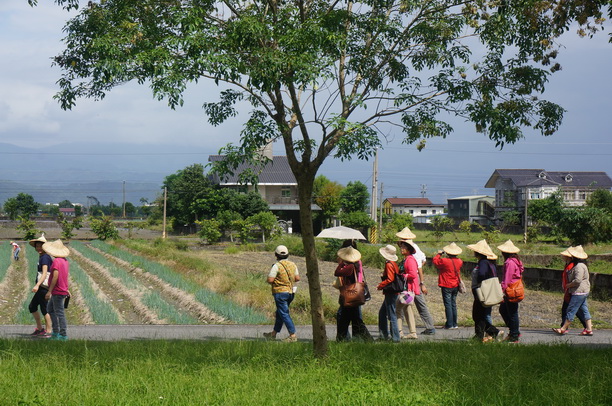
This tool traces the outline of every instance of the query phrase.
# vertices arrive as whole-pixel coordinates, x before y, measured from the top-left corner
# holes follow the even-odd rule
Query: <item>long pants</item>
[[[396,311],[398,331],[401,337],[403,334],[403,329],[402,318],[407,323],[409,332],[412,333],[416,333],[416,323],[413,309],[415,305],[414,306],[414,302],[407,305],[402,303],[398,300],[396,300]]]
[[[499,331],[496,327],[492,325],[488,319],[488,315],[490,318],[491,311],[491,307],[484,307],[478,299],[474,288],[473,290],[474,300],[473,304],[472,315],[475,325],[475,334],[477,338],[482,339],[484,338],[485,333],[495,338],[499,332]]]
[[[64,303],[67,295],[52,295],[48,303],[47,311],[51,318],[52,322],[52,329],[54,334],[58,334],[65,337],[67,334],[67,326],[65,314]]]
[[[434,322],[433,318],[430,313],[427,306],[424,295],[422,293],[414,297],[414,303],[419,314],[427,330],[435,330]]]
[[[391,339],[395,342],[399,342],[400,340],[396,311],[396,303],[398,295],[396,294],[385,294],[384,299],[379,311],[378,320],[379,328],[381,337],[385,339],[389,339],[389,331],[391,334]]]
[[[519,303],[508,302],[506,298],[500,305],[499,312],[503,319],[505,324],[509,329],[509,339],[518,339],[520,334],[519,325]]]
[[[564,298],[564,300],[561,311],[562,315],[562,320],[560,325],[561,327],[564,325],[567,318],[567,309],[569,305],[569,298],[566,302]],[[576,316],[579,320],[584,328],[586,328],[586,320],[583,313],[582,312],[578,312],[577,311]]]
[[[359,338],[365,341],[372,341],[373,339],[361,317],[360,307],[348,307],[342,306],[338,314],[337,323],[337,341],[346,341],[348,338],[348,328],[350,324],[352,324],[353,338]]]

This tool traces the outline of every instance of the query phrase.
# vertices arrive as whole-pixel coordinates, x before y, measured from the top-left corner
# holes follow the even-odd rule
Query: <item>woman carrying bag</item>
[[[472,311],[472,315],[475,325],[475,338],[485,342],[495,340],[500,334],[503,338],[503,333],[490,323],[491,307],[483,305],[478,295],[477,291],[484,280],[497,277],[495,261],[497,257],[484,239],[475,244],[467,245],[468,249],[473,250],[478,263],[472,272],[472,280],[471,287],[474,298]]]
[[[457,296],[461,282],[460,271],[463,264],[463,261],[457,257],[463,250],[454,242],[442,248],[432,260],[434,265],[438,271],[438,285],[441,289],[442,297],[445,309],[446,321],[444,329],[458,329],[458,321],[456,301]],[[445,252],[446,258],[442,256]]]
[[[523,298],[511,293],[517,291],[517,286],[523,292],[522,275],[524,271],[524,267],[518,256],[520,249],[513,244],[511,240],[497,247],[501,251],[504,258],[504,275],[501,285],[504,292],[504,300],[500,305],[499,312],[509,330],[507,342],[518,342],[520,337],[519,322],[519,303]]]
[[[360,304],[356,303],[348,303],[344,292],[348,291],[349,287],[355,286],[358,290],[363,283],[363,271],[359,264],[361,255],[359,251],[350,246],[338,250],[338,265],[333,276],[339,277],[340,281],[340,292],[339,303],[341,308],[338,314],[337,321],[337,341],[347,341],[348,329],[349,325],[352,324],[353,332],[353,336],[361,339],[365,341],[374,341],[361,317]],[[365,303],[365,298],[361,304]]]
[[[388,340],[390,330],[392,342],[400,342],[400,335],[398,327],[396,312],[396,301],[399,293],[405,289],[405,284],[403,281],[403,277],[399,275],[399,268],[397,264],[398,257],[396,253],[396,249],[393,245],[388,245],[379,249],[381,256],[386,260],[385,264],[385,268],[381,277],[382,280],[377,289],[382,291],[384,295],[384,300],[379,310],[378,321],[381,339]]]

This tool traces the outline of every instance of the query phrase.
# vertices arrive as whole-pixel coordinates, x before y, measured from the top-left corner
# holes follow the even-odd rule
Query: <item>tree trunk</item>
[[[322,295],[318,263],[315,246],[314,233],[312,221],[312,212],[311,208],[312,200],[312,191],[314,180],[314,175],[305,173],[305,171],[296,176],[298,185],[298,201],[300,209],[300,216],[302,239],[305,255],[311,307],[311,314],[313,333],[313,348],[315,357],[320,358],[325,358],[328,354],[328,344],[325,326]]]

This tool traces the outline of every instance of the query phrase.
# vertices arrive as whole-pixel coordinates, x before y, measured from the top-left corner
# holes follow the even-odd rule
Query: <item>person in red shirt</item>
[[[438,285],[441,289],[442,297],[445,309],[446,318],[445,329],[458,329],[456,298],[459,291],[459,286],[461,281],[460,272],[463,261],[456,256],[462,253],[462,249],[454,242],[444,247],[433,257],[433,263],[438,272]]]
[[[391,335],[392,342],[400,342],[400,335],[397,322],[396,309],[396,301],[399,293],[404,290],[405,284],[401,279],[397,279],[400,284],[394,283],[396,278],[402,278],[399,274],[399,268],[397,264],[398,257],[396,248],[391,245],[387,245],[378,249],[381,256],[386,260],[385,264],[385,268],[381,277],[382,280],[377,289],[382,291],[384,295],[384,300],[379,310],[378,321],[381,339],[385,340],[389,340],[389,331]],[[398,289],[401,284],[402,288]]]

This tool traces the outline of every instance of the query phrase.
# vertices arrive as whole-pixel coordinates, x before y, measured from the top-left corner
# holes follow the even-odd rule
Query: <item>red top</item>
[[[404,275],[406,279],[408,291],[412,291],[415,295],[419,295],[421,293],[419,283],[418,269],[418,265],[416,260],[413,255],[408,255],[404,261]]]
[[[380,290],[392,283],[395,279],[395,274],[399,272],[399,268],[396,262],[390,261],[386,261],[385,268],[382,277],[383,278],[382,282],[378,285],[377,289]],[[391,292],[394,294],[396,292]]]
[[[458,287],[460,282],[459,273],[463,264],[462,260],[458,258],[444,258],[438,253],[432,260],[434,265],[437,269],[439,274],[438,283],[438,287],[453,288]]]

